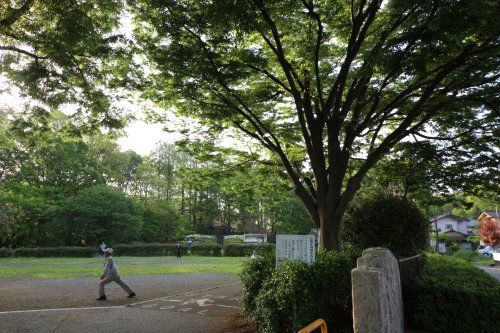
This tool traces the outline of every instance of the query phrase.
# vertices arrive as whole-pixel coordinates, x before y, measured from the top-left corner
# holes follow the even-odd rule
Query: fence
[[[414,256],[402,259],[399,260],[399,265],[400,279],[402,285],[418,275],[424,264],[424,256],[421,254],[419,254]]]

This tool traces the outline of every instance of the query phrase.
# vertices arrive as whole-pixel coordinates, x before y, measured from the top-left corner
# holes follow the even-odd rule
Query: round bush
[[[351,205],[343,219],[341,232],[343,241],[349,242],[356,246],[364,249],[378,246],[388,248],[395,256],[400,258],[412,256],[426,248],[430,229],[430,224],[418,208],[412,203],[405,199],[392,196],[377,196],[370,198],[356,199]]]
[[[113,189],[104,185],[98,185],[93,187],[82,190],[65,204],[59,216],[59,227],[57,231],[60,238],[65,240],[65,243],[70,244],[97,246],[98,242],[103,240],[107,243],[125,243],[134,240],[138,238],[141,230],[142,208],[138,202],[124,193]]]

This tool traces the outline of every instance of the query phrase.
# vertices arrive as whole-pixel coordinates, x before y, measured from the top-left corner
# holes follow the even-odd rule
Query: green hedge
[[[255,248],[257,250],[258,255],[272,254],[275,248],[275,244],[263,243],[259,243],[255,244],[251,243],[228,243],[230,244],[225,244],[224,249],[224,255],[227,256],[235,257],[250,256]]]
[[[177,244],[150,243],[143,244],[132,244],[134,245],[126,244],[119,244],[113,247],[114,253],[112,253],[116,256],[161,256],[176,255],[177,251]]]
[[[500,283],[488,274],[461,259],[435,255],[429,255],[419,277],[406,284],[403,289],[404,293],[405,317],[407,326],[425,330],[427,332],[454,332],[458,333],[481,332],[500,332],[498,321],[500,317]]]
[[[6,248],[2,247],[1,249],[0,247],[0,258],[9,257],[13,256],[13,250]]]
[[[258,327],[259,331],[263,333],[280,332],[295,332],[318,318],[324,318],[328,326],[339,330],[352,327],[351,282],[351,271],[355,266],[359,252],[348,249],[341,252],[328,252],[318,254],[316,262],[310,265],[300,262],[285,262],[281,267],[274,269],[274,260],[267,258],[248,260],[240,276],[244,290],[242,299],[243,311]]]
[[[216,244],[195,244],[191,247],[190,251],[192,255],[209,256],[221,256],[222,248],[220,245]]]
[[[32,248],[22,248],[24,247],[13,250],[13,255],[17,257],[93,257],[98,253],[97,249],[88,247],[54,247]]]
[[[113,247],[114,251],[114,255],[119,256],[163,256],[176,255],[177,251],[177,244],[151,243],[147,244],[135,244],[131,245],[125,244],[120,244]],[[182,243],[183,249],[182,255],[186,255],[215,256],[221,256],[221,246],[216,244],[194,244],[191,248],[190,254],[186,245]]]

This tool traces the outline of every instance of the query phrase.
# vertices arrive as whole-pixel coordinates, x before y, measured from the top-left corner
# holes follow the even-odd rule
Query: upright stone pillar
[[[357,261],[357,267],[351,271],[352,281],[353,325],[355,333],[404,333],[403,306],[399,269],[397,260],[388,249],[378,247],[364,250],[362,256]]]

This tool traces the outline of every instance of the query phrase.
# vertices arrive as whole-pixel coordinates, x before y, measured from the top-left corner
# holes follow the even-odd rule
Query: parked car
[[[493,257],[493,248],[490,246],[486,246],[480,245],[477,251],[478,254],[481,254],[486,256]]]

